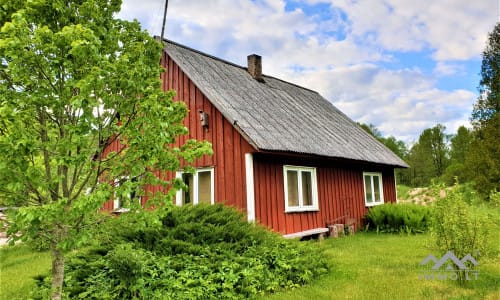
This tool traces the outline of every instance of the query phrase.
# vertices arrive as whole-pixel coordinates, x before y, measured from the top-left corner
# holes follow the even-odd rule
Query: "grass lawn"
[[[420,280],[418,275],[422,270],[419,264],[429,253],[438,254],[433,248],[433,241],[429,234],[408,236],[404,235],[393,235],[369,233],[359,233],[354,236],[336,239],[327,239],[323,241],[321,247],[325,247],[325,253],[330,256],[333,263],[333,271],[311,285],[273,295],[266,295],[261,299],[393,299],[500,299],[500,259],[497,253],[480,261],[479,267],[480,273],[477,281],[471,281],[467,287],[460,287],[453,281]]]
[[[27,299],[30,292],[35,286],[35,281],[32,277],[48,272],[50,268],[51,262],[50,254],[47,252],[34,252],[26,246],[20,245],[14,246],[2,246],[0,249],[0,299],[10,300],[17,299]]]
[[[418,276],[422,270],[419,264],[429,253],[438,254],[433,249],[431,235],[393,235],[369,233],[359,233],[354,236],[336,239],[327,239],[317,244],[325,249],[325,254],[331,257],[333,267],[332,271],[311,285],[289,291],[261,297],[263,299],[406,299],[500,299],[500,259],[497,252],[480,261],[478,281],[470,281],[469,286],[461,287],[450,281],[420,280]],[[25,299],[34,285],[33,276],[49,271],[50,265],[50,255],[46,253],[34,253],[25,246],[0,248],[1,266],[0,299]],[[500,242],[498,235],[493,242]]]
[[[310,285],[291,290],[270,295],[264,295],[260,299],[311,299],[315,300],[332,299],[500,299],[500,209],[474,208],[479,213],[483,214],[490,223],[484,225],[490,228],[490,243],[493,251],[479,261],[479,275],[477,281],[471,281],[464,287],[460,287],[454,281],[424,280],[418,278],[422,270],[420,263],[430,252],[439,258],[439,254],[434,247],[434,241],[430,234],[412,235],[361,233],[352,236],[315,242],[318,247],[322,247],[326,255],[332,260],[332,271]],[[31,251],[28,247],[21,245],[12,247],[6,246],[0,247],[0,299],[26,299],[35,285],[34,276],[48,272],[50,268],[50,256],[47,252],[41,253]]]

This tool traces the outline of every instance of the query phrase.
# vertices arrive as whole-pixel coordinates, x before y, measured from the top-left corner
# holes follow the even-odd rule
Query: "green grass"
[[[270,295],[264,295],[260,299],[315,299],[425,299],[500,299],[500,209],[486,206],[474,207],[474,212],[487,216],[489,222],[484,224],[490,229],[491,251],[479,261],[478,269],[480,273],[477,281],[470,281],[464,288],[451,281],[420,280],[418,276],[422,269],[419,264],[429,254],[440,255],[434,246],[434,241],[430,234],[414,235],[359,233],[353,236],[335,239],[327,239],[317,244],[331,260],[333,267],[331,272],[310,285]],[[0,247],[0,299],[26,299],[31,289],[35,288],[33,276],[50,271],[50,257],[48,253],[37,253],[24,246]]]
[[[478,280],[463,288],[450,281],[440,281],[420,280],[418,276],[422,269],[419,264],[429,253],[438,254],[433,247],[433,241],[430,235],[393,235],[369,233],[359,233],[351,237],[325,240],[321,246],[326,248],[325,252],[333,261],[334,269],[331,273],[312,284],[298,289],[265,296],[261,299],[388,299],[498,299],[499,291],[500,260],[498,256],[481,260],[479,268],[480,272]]]
[[[408,186],[404,185],[402,185],[398,184],[397,186],[396,184],[397,194],[398,200],[405,200],[409,199],[410,196],[409,193],[412,188]]]
[[[319,245],[325,249],[325,254],[331,258],[333,269],[330,273],[311,285],[299,288],[295,290],[281,292],[270,296],[266,294],[262,299],[402,299],[500,299],[500,208],[494,208],[485,204],[472,206],[474,213],[483,217],[484,224],[489,230],[489,251],[480,259],[478,268],[480,272],[477,281],[470,281],[467,285],[462,287],[452,281],[420,280],[418,276],[422,269],[420,263],[430,252],[436,256],[440,254],[435,247],[435,241],[430,234],[414,235],[363,233],[358,233],[354,236],[336,239],[327,239]]]
[[[35,252],[25,245],[17,245],[15,246],[2,246],[0,249],[0,299],[10,300],[17,299],[27,299],[30,292],[35,286],[35,281],[32,277],[49,272],[51,261],[49,252]]]

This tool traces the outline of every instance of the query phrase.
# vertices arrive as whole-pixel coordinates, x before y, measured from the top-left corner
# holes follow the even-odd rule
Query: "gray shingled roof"
[[[328,101],[316,92],[270,76],[263,75],[264,82],[260,82],[252,78],[245,68],[167,40],[164,48],[168,54],[224,116],[241,132],[248,142],[259,150],[291,152],[363,161],[402,167],[407,167],[406,163],[365,131]]]

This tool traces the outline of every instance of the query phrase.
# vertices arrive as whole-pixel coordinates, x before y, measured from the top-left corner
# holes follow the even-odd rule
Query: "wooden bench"
[[[328,228],[314,228],[316,229],[312,229],[294,233],[283,235],[284,238],[300,238],[313,235],[319,235],[321,239],[329,230]]]

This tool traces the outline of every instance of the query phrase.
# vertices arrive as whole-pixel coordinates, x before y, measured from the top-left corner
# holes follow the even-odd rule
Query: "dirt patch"
[[[439,192],[439,197],[437,197],[433,191],[429,188],[412,188],[408,193],[408,197],[409,198],[405,199],[398,198],[398,203],[412,203],[421,205],[425,206],[430,205],[434,202],[439,198],[442,198],[446,196],[446,190],[444,189]]]

